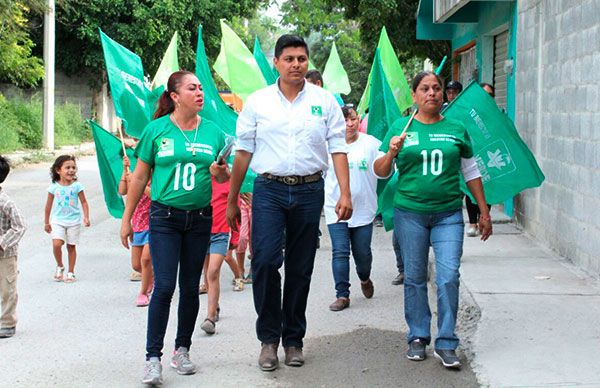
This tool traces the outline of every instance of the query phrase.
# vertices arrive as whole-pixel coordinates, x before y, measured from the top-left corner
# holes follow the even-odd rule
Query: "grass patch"
[[[21,98],[17,98],[9,100],[0,94],[0,152],[6,153],[22,149],[41,149],[43,140],[43,113],[41,100],[35,98],[28,101]],[[91,140],[91,133],[82,116],[79,106],[69,103],[55,106],[55,146],[74,145]]]

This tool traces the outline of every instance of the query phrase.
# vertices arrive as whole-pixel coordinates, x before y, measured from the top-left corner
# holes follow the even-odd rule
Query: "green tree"
[[[137,0],[59,0],[57,4],[57,69],[69,75],[82,74],[99,75],[89,80],[92,84],[99,85],[104,64],[98,31],[99,27],[108,35],[140,56],[144,64],[144,70],[152,76],[157,69],[174,31],[179,31],[179,60],[181,68],[194,69],[198,25],[203,24],[205,43],[209,57],[216,58],[220,45],[220,33],[219,18],[230,19],[237,16],[246,17],[253,16],[257,8],[267,1],[237,0],[169,0],[159,1]],[[36,40],[41,41],[41,37],[37,35]]]
[[[325,0],[332,6],[343,7],[348,18],[358,21],[360,28],[360,36],[363,43],[366,47],[376,47],[382,26],[385,26],[388,34],[401,62],[407,61],[414,57],[422,59],[429,58],[436,63],[440,62],[442,58],[450,53],[450,45],[448,41],[429,41],[416,39],[416,16],[419,0]]]
[[[333,43],[335,41],[342,62],[348,75],[352,92],[343,98],[349,102],[358,103],[363,92],[370,68],[370,58],[373,54],[374,49],[368,49],[361,44],[359,27],[357,22],[345,18],[343,8],[335,5],[329,0],[289,0],[282,4],[281,9],[283,15],[282,23],[296,34],[306,37],[309,45],[311,60],[319,70],[323,71]]]
[[[31,54],[35,45],[29,35],[30,27],[28,23],[28,15],[32,12],[36,12],[41,13],[44,8],[43,3],[39,0],[20,1],[10,0],[0,0],[0,81],[9,82],[21,87],[31,87],[36,85],[44,76],[43,60]]]

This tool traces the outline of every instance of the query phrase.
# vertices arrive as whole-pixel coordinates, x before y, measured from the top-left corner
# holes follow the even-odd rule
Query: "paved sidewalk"
[[[527,237],[511,223],[494,225],[494,235],[484,244],[477,238],[466,238],[461,270],[463,287],[480,309],[481,317],[471,341],[472,366],[480,383],[485,386],[600,386],[600,359],[597,354],[600,349],[600,282],[579,271],[571,264]]]

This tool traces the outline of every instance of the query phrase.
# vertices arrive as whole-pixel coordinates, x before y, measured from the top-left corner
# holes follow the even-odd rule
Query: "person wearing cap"
[[[262,344],[258,362],[261,371],[272,371],[278,368],[278,346],[281,341],[285,352],[285,365],[298,367],[304,365],[303,342],[307,326],[305,313],[316,251],[321,210],[324,203],[324,181],[321,174],[328,168],[328,153],[331,157],[340,188],[340,196],[335,207],[339,222],[352,217],[352,210],[344,119],[340,108],[331,93],[306,81],[304,77],[308,69],[309,52],[306,42],[298,36],[284,34],[276,41],[274,63],[280,75],[276,83],[257,91],[249,96],[237,121],[238,146],[231,174],[231,185],[228,199],[227,218],[229,225],[235,230],[240,217],[237,199],[242,182],[249,166],[257,173],[253,194],[252,235],[253,257],[252,263],[254,304],[258,316],[256,326],[257,337]],[[285,280],[282,293],[280,269],[284,262]]]
[[[450,102],[454,100],[463,89],[463,88],[462,84],[458,81],[454,80],[452,80],[447,84],[446,89],[446,93],[447,101]]]

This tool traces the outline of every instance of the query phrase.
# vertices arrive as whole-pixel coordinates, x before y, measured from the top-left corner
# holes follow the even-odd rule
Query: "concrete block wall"
[[[87,77],[83,76],[79,77],[68,77],[62,73],[57,72],[55,78],[55,104],[60,105],[67,102],[80,106],[82,117],[89,118],[92,116],[94,100],[96,96],[97,92],[89,86]],[[32,89],[20,89],[13,85],[7,84],[0,84],[0,92],[8,98],[19,96],[26,98],[36,97],[43,100],[43,90],[41,84],[38,88]]]
[[[55,78],[55,105],[60,105],[68,102],[80,107],[81,114],[84,119],[93,118],[104,128],[110,131],[115,132],[121,124],[115,113],[113,102],[108,92],[106,83],[99,92],[89,86],[89,76],[69,77],[57,71]],[[32,89],[20,89],[13,85],[9,84],[0,84],[0,92],[8,98],[20,97],[27,98],[35,97],[43,100],[43,90],[41,84],[38,88]]]
[[[547,179],[540,188],[526,191],[516,199],[515,208],[516,219],[530,234],[592,274],[600,277],[600,0],[523,0],[518,2],[518,18],[515,122],[520,133],[535,155]]]

